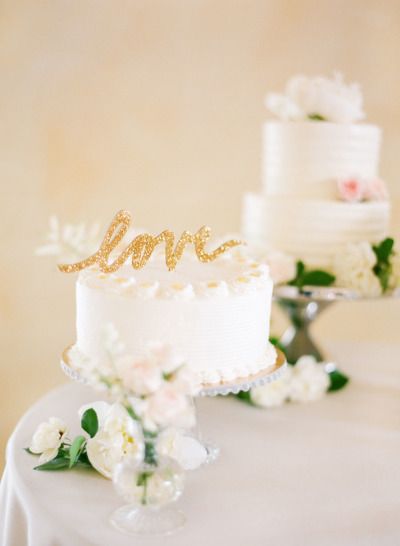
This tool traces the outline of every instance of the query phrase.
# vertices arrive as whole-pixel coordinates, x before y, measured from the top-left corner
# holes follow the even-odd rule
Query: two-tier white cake
[[[333,257],[348,243],[366,241],[374,243],[383,239],[387,233],[389,220],[389,204],[383,183],[378,177],[381,131],[377,126],[355,122],[363,117],[362,98],[357,86],[345,86],[340,77],[333,79],[296,77],[288,83],[285,95],[269,95],[266,104],[282,121],[267,121],[263,128],[263,193],[246,193],[244,200],[242,227],[247,240],[287,252],[313,266],[329,267]]]

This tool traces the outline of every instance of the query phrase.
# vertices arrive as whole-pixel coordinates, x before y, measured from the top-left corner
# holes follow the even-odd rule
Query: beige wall
[[[40,394],[63,380],[57,364],[60,351],[74,339],[74,279],[57,274],[52,260],[33,258],[33,250],[46,228],[48,215],[55,212],[64,220],[99,219],[106,223],[119,207],[132,210],[138,223],[156,230],[166,227],[195,229],[205,222],[220,231],[238,228],[242,191],[257,188],[260,182],[260,126],[266,115],[262,102],[266,90],[280,90],[289,76],[296,72],[328,74],[336,68],[363,85],[368,118],[384,127],[385,137],[382,159],[382,175],[389,181],[392,193],[400,196],[400,109],[399,105],[400,5],[397,1],[338,0],[334,1],[135,0],[3,1],[0,13],[0,132],[1,228],[0,308],[1,344],[0,450],[19,416]],[[397,341],[393,320],[399,315],[399,305],[391,302],[337,307],[317,325],[320,336]]]

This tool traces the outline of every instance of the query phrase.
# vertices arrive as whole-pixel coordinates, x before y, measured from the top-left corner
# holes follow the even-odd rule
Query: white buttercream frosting
[[[77,284],[77,347],[92,361],[106,358],[101,342],[104,326],[112,322],[125,344],[127,353],[135,357],[141,357],[150,343],[159,341],[171,344],[179,354],[184,355],[188,365],[198,372],[204,382],[213,383],[248,375],[273,364],[276,356],[268,343],[272,285],[267,267],[244,257],[238,250],[209,263],[201,263],[190,254],[184,255],[174,271],[167,271],[162,254],[155,255],[143,269],[135,270],[129,265],[124,266],[114,274],[106,275],[93,268],[80,272]]]
[[[247,193],[244,201],[242,225],[245,237],[258,244],[266,243],[272,247],[292,255],[312,266],[329,267],[332,263],[333,257],[341,251],[347,244],[362,241],[377,243],[385,237],[389,227],[390,205],[387,201],[352,203],[337,201],[300,199],[295,197],[271,196]]]
[[[245,194],[242,217],[242,230],[246,239],[251,243],[282,251],[304,261],[310,266],[331,267],[333,257],[347,244],[361,241],[378,242],[387,236],[389,225],[390,205],[384,194],[384,184],[379,179],[378,174],[381,132],[377,126],[366,124],[309,121],[270,121],[265,123],[263,129],[263,194]],[[342,202],[339,189],[341,181],[380,188],[372,197],[361,202]]]
[[[265,193],[269,195],[287,195],[315,199],[322,198],[337,199],[337,180],[348,177],[375,178],[378,173],[381,132],[377,126],[365,124],[343,124],[306,121],[297,123],[291,122],[265,122],[263,130],[263,183]]]

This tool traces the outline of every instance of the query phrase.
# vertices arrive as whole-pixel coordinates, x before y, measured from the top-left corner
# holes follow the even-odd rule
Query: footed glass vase
[[[151,463],[146,462],[139,464],[129,460],[121,463],[117,466],[113,478],[116,491],[128,504],[117,509],[111,516],[110,520],[114,527],[120,531],[135,536],[164,536],[175,532],[183,527],[186,521],[184,514],[172,505],[181,496],[184,486],[184,473],[180,466],[172,459],[168,457],[159,457]]]

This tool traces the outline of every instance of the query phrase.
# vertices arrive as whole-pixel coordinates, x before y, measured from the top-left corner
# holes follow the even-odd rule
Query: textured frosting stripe
[[[390,206],[389,202],[369,202],[353,204],[340,202],[295,200],[272,196],[266,197],[255,194],[246,194],[243,212],[243,232],[249,240],[258,243],[266,243],[273,247],[303,259],[311,265],[329,265],[331,258],[347,243],[365,240],[371,242],[377,242],[381,240],[387,235],[389,227]]]
[[[371,125],[364,125],[305,122],[266,122],[263,129],[263,181],[266,194],[295,195],[305,197],[334,197],[335,191],[334,179],[350,176],[375,177],[378,171],[381,134],[379,127]]]
[[[268,342],[272,287],[267,267],[260,265],[237,253],[228,260],[220,260],[210,264],[191,263],[185,259],[174,272],[167,271],[163,262],[156,260],[141,270],[135,272],[130,266],[118,272],[118,276],[103,276],[96,271],[84,271],[79,277],[76,288],[77,304],[77,346],[83,353],[100,363],[106,356],[101,334],[108,323],[113,323],[125,345],[127,354],[140,358],[145,354],[149,344],[160,341],[169,344],[184,357],[193,370],[199,373],[219,371],[219,376],[226,378],[256,366],[263,366]]]

